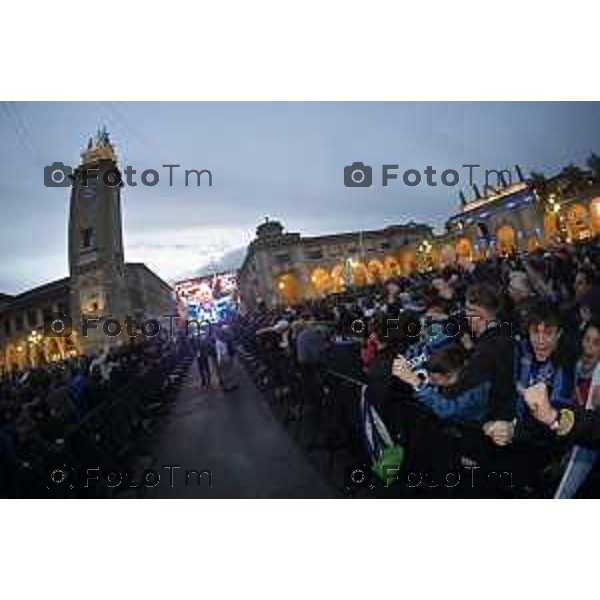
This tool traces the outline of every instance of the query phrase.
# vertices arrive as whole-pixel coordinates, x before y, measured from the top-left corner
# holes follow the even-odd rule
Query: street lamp
[[[43,337],[38,331],[32,330],[30,334],[27,339],[31,347],[30,358],[33,367],[34,365],[34,359],[35,353],[34,351],[37,345],[42,341]]]
[[[423,270],[431,270],[432,266],[432,259],[431,252],[433,248],[432,244],[428,240],[424,239],[417,247],[417,257],[420,265],[419,269]]]
[[[37,344],[42,341],[43,337],[40,333],[34,330],[33,329],[31,333],[28,337],[28,339],[29,343],[33,344]]]

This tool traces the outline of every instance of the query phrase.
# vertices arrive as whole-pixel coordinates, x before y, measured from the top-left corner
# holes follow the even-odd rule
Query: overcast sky
[[[551,173],[570,161],[582,165],[592,150],[600,154],[600,103],[88,103],[0,102],[0,200],[2,208],[0,231],[0,292],[17,293],[68,274],[67,252],[68,188],[45,188],[42,169],[56,160],[75,165],[89,136],[105,123],[118,152],[121,166],[130,165],[136,170],[137,187],[125,186],[122,193],[126,261],[143,261],[167,280],[195,273],[208,263],[239,256],[264,216],[280,219],[287,229],[309,235],[380,227],[409,220],[424,221],[439,227],[457,209],[459,187],[446,187],[439,181],[441,171],[453,167],[466,177],[462,163],[476,163],[490,169],[521,165],[525,173],[534,170]],[[408,187],[397,181],[381,187],[381,164],[400,164],[400,175],[405,169],[434,167],[438,186]],[[374,187],[346,189],[342,169],[356,160],[373,166]],[[213,186],[184,187],[183,169],[209,169],[213,176]],[[140,172],[156,168],[162,178],[156,187],[141,186]],[[170,188],[164,163],[180,164]]]

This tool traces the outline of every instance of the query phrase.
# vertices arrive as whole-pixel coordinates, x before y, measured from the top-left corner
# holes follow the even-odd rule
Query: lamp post
[[[421,265],[426,272],[432,268],[431,261],[431,252],[433,248],[432,244],[428,240],[424,240],[417,246],[417,252],[420,259]]]

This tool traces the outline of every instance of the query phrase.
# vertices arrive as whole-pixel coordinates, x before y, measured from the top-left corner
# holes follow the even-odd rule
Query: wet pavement
[[[234,365],[234,376],[239,388],[225,393],[214,384],[211,389],[201,389],[197,368],[194,361],[174,405],[157,435],[152,468],[160,473],[160,484],[147,490],[146,497],[161,498],[326,498],[335,496],[333,488],[324,482],[314,466],[309,463],[302,449],[297,446],[284,427],[275,417],[258,390],[239,364]]]

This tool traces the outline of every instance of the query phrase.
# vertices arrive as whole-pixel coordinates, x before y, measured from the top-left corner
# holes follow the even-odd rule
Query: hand
[[[392,367],[392,374],[406,383],[414,387],[418,386],[420,380],[408,362],[404,357],[397,357],[394,361]]]
[[[547,387],[545,383],[540,382],[528,388],[520,390],[527,405],[536,419],[548,426],[554,422],[557,416],[557,411],[551,405],[549,400]]]
[[[469,332],[465,332],[461,337],[461,342],[464,348],[469,351],[473,349],[474,345],[473,341]]]
[[[489,436],[496,445],[503,446],[510,444],[512,441],[514,436],[515,426],[514,422],[504,421],[490,421],[485,423],[483,428],[486,435]]]

